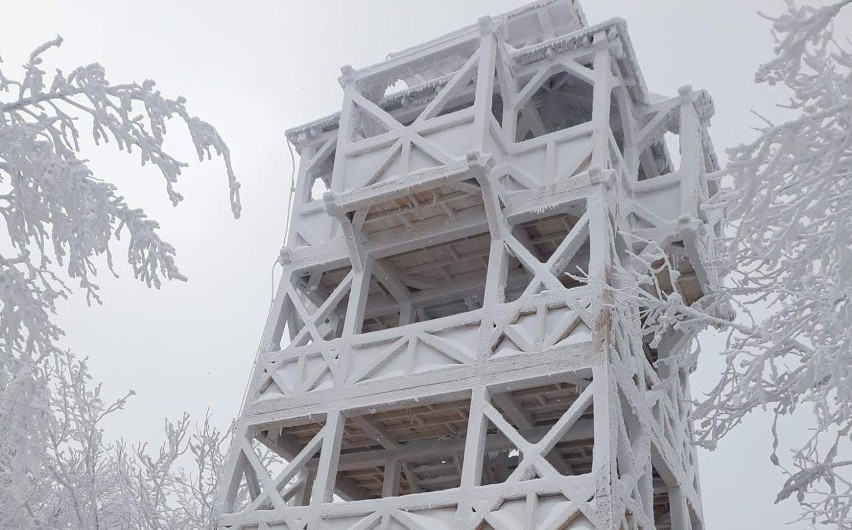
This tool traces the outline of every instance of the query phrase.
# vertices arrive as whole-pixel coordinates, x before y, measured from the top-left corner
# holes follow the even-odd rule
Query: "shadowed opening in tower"
[[[281,281],[289,281],[289,285],[284,285],[287,295],[284,300],[280,321],[273,337],[274,343],[271,349],[276,350],[286,346],[303,346],[339,338],[343,329],[350,292],[349,288],[353,275],[351,266],[324,269],[316,269],[297,272],[289,280],[286,278]]]
[[[594,441],[594,407],[592,399],[591,376],[586,370],[549,378],[547,382],[537,381],[521,382],[489,389],[489,403],[485,406],[486,434],[481,484],[485,485],[541,478],[545,479],[559,475],[570,476],[591,473]]]
[[[671,502],[669,486],[654,466],[652,472],[653,502],[653,507],[654,519],[656,526],[659,530],[672,530],[672,525]]]
[[[414,493],[437,491],[458,487],[460,482],[470,406],[469,398],[450,401],[424,402],[391,405],[377,409],[348,412],[341,443],[341,451],[336,478],[336,490],[341,500],[361,500],[406,495]]]
[[[518,110],[516,121],[515,141],[520,142],[586,123],[592,120],[593,88],[589,81],[567,72],[557,72],[543,82]],[[537,82],[534,77],[529,83]]]
[[[237,509],[253,509],[265,511],[283,507],[309,506],[314,496],[314,484],[317,474],[317,466],[322,450],[326,419],[323,414],[307,418],[259,425],[253,437],[246,440],[236,435],[232,446],[239,454],[236,464],[236,473],[230,482],[222,485]]]
[[[538,281],[536,264],[545,265],[563,287],[569,289],[584,285],[584,276],[589,271],[590,248],[590,240],[585,218],[581,221],[583,210],[530,220],[516,225],[512,229],[512,234],[526,252],[516,247],[511,250],[508,265],[509,272],[506,279],[505,300],[509,302],[514,301],[525,295],[529,296],[552,287],[546,282]]]
[[[488,233],[476,235],[433,244],[422,248],[376,260],[372,267],[372,280],[364,309],[362,334],[419,322],[423,322],[477,310],[483,307],[491,239]]]

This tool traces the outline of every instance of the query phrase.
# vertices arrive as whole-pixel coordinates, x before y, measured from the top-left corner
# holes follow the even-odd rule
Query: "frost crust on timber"
[[[717,189],[705,176],[719,170],[706,130],[713,111],[709,94],[686,87],[674,98],[650,98],[622,19],[589,26],[575,1],[551,0],[500,16],[388,56],[387,61],[363,68],[342,67],[340,81],[345,96],[341,112],[286,132],[301,157],[279,289],[268,319],[217,506],[220,528],[239,528],[272,520],[309,521],[318,528],[401,527],[455,528],[497,524],[510,528],[700,528],[702,513],[690,419],[689,366],[671,362],[689,348],[694,330],[672,324],[656,342],[643,335],[638,304],[623,302],[617,267],[642,267],[638,257],[656,247],[679,264],[680,276],[663,288],[672,299],[698,303],[710,290],[713,265],[704,261],[717,228],[700,210]],[[675,168],[663,137],[678,134],[682,163]],[[275,472],[258,461],[270,452],[281,460]]]

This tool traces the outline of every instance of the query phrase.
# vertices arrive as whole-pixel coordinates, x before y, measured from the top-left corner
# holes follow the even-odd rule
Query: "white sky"
[[[100,61],[113,83],[152,78],[166,94],[187,96],[191,112],[215,124],[231,148],[234,165],[243,186],[243,219],[230,219],[225,173],[219,161],[198,164],[182,144],[176,147],[192,164],[177,187],[188,199],[176,210],[166,200],[163,183],[154,170],[140,168],[136,159],[107,146],[84,152],[100,177],[114,182],[133,205],[142,207],[163,225],[162,236],[178,248],[178,262],[190,282],[166,285],[161,291],[150,291],[134,281],[128,267],[119,267],[120,280],[101,270],[103,305],[89,308],[80,297],[62,305],[60,320],[68,335],[64,345],[90,358],[90,368],[108,396],[118,396],[132,387],[137,393],[126,409],[105,425],[110,436],[160,444],[163,418],[176,418],[186,409],[198,420],[209,410],[223,427],[237,413],[268,309],[271,287],[270,269],[282,243],[290,165],[283,130],[338,110],[343,96],[337,80],[340,65],[364,66],[382,60],[387,54],[475,22],[480,15],[501,13],[522,5],[524,0],[478,0],[242,1],[0,0],[0,50],[6,75],[12,77],[33,48],[61,33],[66,43],[52,54],[47,71]],[[586,0],[583,7],[591,24],[617,16],[626,19],[650,90],[672,96],[684,83],[709,90],[717,103],[712,133],[721,158],[725,147],[750,139],[751,109],[768,111],[767,91],[753,85],[753,71],[772,53],[768,25],[755,11],[775,13],[784,7],[782,0]],[[713,452],[699,455],[707,528],[746,529],[779,528],[798,514],[796,505],[772,505],[782,479],[768,459],[770,451],[767,418],[754,418]],[[721,363],[711,342],[693,379],[694,391],[706,390],[718,375]],[[852,29],[848,16],[840,29]],[[125,254],[115,246],[117,260]]]

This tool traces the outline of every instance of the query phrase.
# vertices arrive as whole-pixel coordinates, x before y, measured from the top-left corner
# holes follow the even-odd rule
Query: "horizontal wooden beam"
[[[356,384],[253,402],[246,408],[242,421],[261,429],[293,419],[316,415],[320,416],[333,404],[344,410],[383,407],[396,403],[418,400],[422,403],[434,401],[438,395],[445,399],[464,399],[473,384],[504,385],[521,380],[534,383],[560,380],[564,374],[588,368],[600,364],[608,352],[596,350],[592,341],[552,348],[543,351],[489,359],[470,364],[449,366],[442,370],[434,370],[409,377],[397,377],[363,381]],[[377,337],[399,337],[398,329],[368,334]],[[419,323],[411,325],[425,330],[430,328]]]
[[[441,166],[427,169],[388,181],[384,181],[367,187],[339,194],[332,194],[334,204],[337,208],[346,213],[369,207],[377,203],[402,197],[422,191],[434,189],[443,185],[474,178],[488,171],[494,165],[491,155],[470,154],[468,158],[454,164]]]
[[[404,462],[414,462],[425,459],[445,457],[449,458],[465,450],[466,437],[462,436],[456,439],[444,440],[423,440],[397,444],[397,449],[380,449],[342,454],[339,461],[338,470],[354,470],[380,466],[389,460],[398,460]],[[594,423],[592,419],[577,421],[562,440],[572,442],[593,439],[594,431]],[[511,450],[516,447],[501,433],[487,435],[485,451]],[[522,436],[533,443],[539,442],[550,430],[550,426],[534,427],[518,431]]]

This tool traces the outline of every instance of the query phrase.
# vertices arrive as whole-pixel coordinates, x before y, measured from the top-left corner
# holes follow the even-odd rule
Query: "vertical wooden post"
[[[322,444],[311,501],[312,506],[332,502],[337,468],[342,440],[345,417],[339,410],[332,410],[327,415]]]
[[[485,152],[486,142],[489,132],[496,66],[497,43],[494,33],[495,29],[494,24],[490,17],[481,17],[478,22],[480,31],[479,62],[477,70],[474,104],[475,108],[474,121],[474,131],[476,142],[474,148],[479,152]]]
[[[315,470],[307,468],[301,472],[305,480],[304,481],[299,490],[294,497],[293,504],[296,506],[307,506],[310,504],[314,484],[316,476]]]
[[[692,87],[685,86],[678,89],[681,98],[680,115],[680,136],[679,143],[681,159],[680,173],[683,177],[681,215],[692,217],[701,214],[698,207],[701,201],[701,173],[703,165],[703,157],[700,120],[696,111],[693,100]]]
[[[469,488],[478,486],[481,482],[486,440],[487,422],[484,413],[484,404],[488,402],[490,398],[489,390],[483,385],[472,389],[469,420],[463,460],[463,467],[461,477],[461,488]]]
[[[593,337],[595,347],[600,355],[600,364],[593,368],[594,402],[594,423],[593,472],[595,477],[597,514],[605,529],[616,528],[623,514],[620,508],[620,488],[616,488],[618,477],[616,461],[619,427],[615,412],[618,406],[617,384],[612,372],[611,355],[612,314],[608,304],[611,296],[607,288],[611,282],[609,276],[613,258],[610,243],[612,236],[609,218],[608,189],[611,184],[612,170],[602,170],[600,165],[593,165],[589,170],[591,189],[587,201],[587,211],[589,218],[590,257],[588,274],[594,291],[590,308],[597,317]],[[599,86],[595,85],[595,109],[600,103]],[[596,127],[595,134],[609,130],[608,121],[604,127]],[[608,50],[599,50],[595,64],[597,70],[598,60]],[[609,75],[608,58],[605,63]],[[609,104],[607,95],[607,110]]]
[[[372,258],[367,257],[356,270],[353,262],[353,269],[355,273],[350,291],[345,320],[343,324],[341,352],[338,357],[341,368],[339,379],[334,383],[340,387],[345,384],[348,378],[348,374],[352,373],[352,340],[355,335],[361,332],[372,275]]]
[[[686,498],[680,486],[669,487],[670,512],[671,520],[671,527],[675,529],[692,530],[691,518],[689,516],[689,510],[687,505]]]
[[[608,168],[609,158],[610,114],[612,86],[611,56],[608,47],[607,33],[602,31],[595,34],[593,42],[596,51],[593,63],[595,83],[593,89],[593,98],[592,121],[594,126],[592,160],[590,165],[597,165],[603,168]]]
[[[342,108],[339,121],[336,155],[336,161],[334,165],[331,186],[331,192],[340,193],[347,189],[344,179],[346,164],[342,163],[345,159],[345,148],[351,141],[352,131],[355,122],[354,117],[355,108],[354,97],[358,89],[355,80],[355,71],[351,66],[347,65],[341,68],[341,75],[339,81],[344,90],[344,95]]]
[[[401,463],[397,458],[393,458],[386,461],[385,463],[382,488],[382,497],[385,498],[398,496],[399,494],[401,467]]]
[[[636,145],[636,121],[634,114],[633,103],[628,90],[624,85],[613,91],[618,102],[619,112],[623,127],[623,133],[624,137],[622,143],[624,147],[623,157],[626,167],[625,169],[630,178],[629,186],[638,178],[639,162],[639,152]]]

